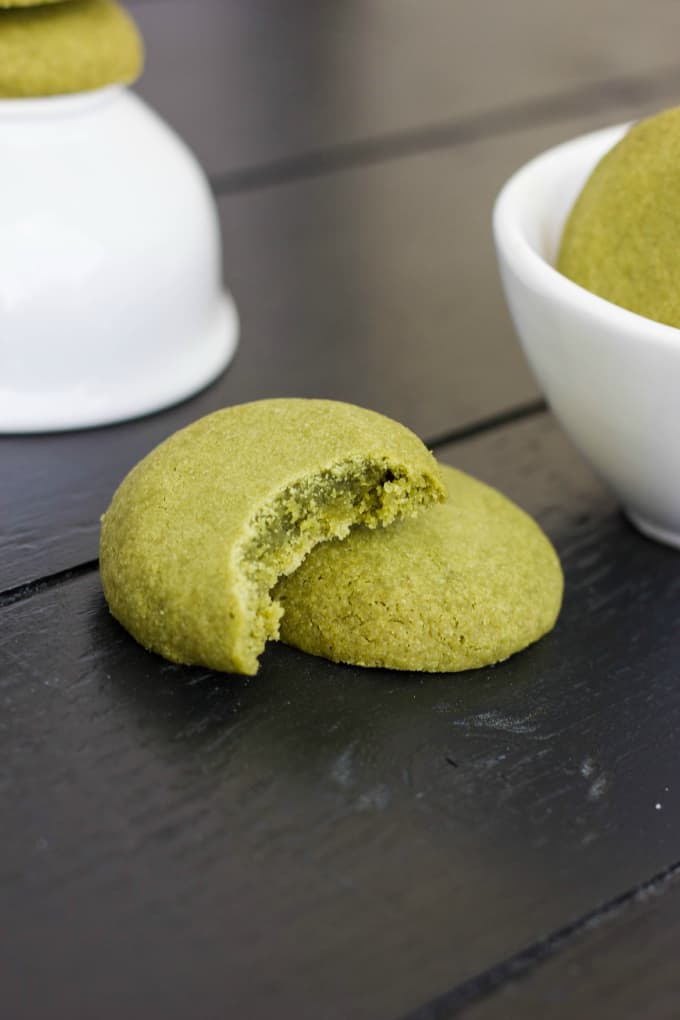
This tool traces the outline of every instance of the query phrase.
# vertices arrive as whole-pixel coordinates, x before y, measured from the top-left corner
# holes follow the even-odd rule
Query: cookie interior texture
[[[418,438],[403,426],[376,413],[339,402],[281,398],[245,404],[219,411],[174,434],[139,463],[122,482],[101,522],[100,567],[103,588],[112,613],[144,646],[176,662],[205,665],[224,671],[254,674],[266,640],[277,637],[282,608],[270,593],[278,578],[295,570],[316,543],[346,536],[353,524],[364,524],[367,530],[387,525],[400,516],[413,514],[445,495],[436,462]]]
[[[680,233],[680,108],[673,108],[635,124],[597,165],[581,192],[565,225],[557,265],[560,272],[597,295],[638,314],[672,326],[680,327],[680,251],[677,240]]]
[[[414,520],[399,521],[379,534],[356,528],[344,542],[331,542],[316,548],[294,574],[279,581],[274,594],[284,608],[280,639],[303,650],[341,663],[415,671],[448,672],[475,668],[501,661],[540,638],[554,626],[562,601],[563,577],[558,557],[545,535],[529,516],[499,492],[461,472],[441,465],[449,500],[426,510]]]
[[[143,62],[143,44],[133,19],[113,0],[62,0],[42,6],[19,5],[0,10],[0,98],[34,98],[88,91],[119,83],[131,83],[141,74]]]

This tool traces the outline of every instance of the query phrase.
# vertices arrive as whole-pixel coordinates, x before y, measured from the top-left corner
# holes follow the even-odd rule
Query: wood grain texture
[[[593,105],[603,111],[635,93],[637,80],[645,89],[661,75],[668,103],[677,98],[678,82],[676,40],[680,26],[677,6],[656,0],[641,5],[630,0],[617,4],[615,13],[609,0],[580,0],[570,5],[547,5],[538,0],[500,4],[493,0],[420,0],[364,0],[347,3],[325,0],[321,3],[223,0],[149,0],[131,5],[147,44],[147,68],[136,89],[187,139],[212,174],[223,174],[383,136],[388,139],[505,107],[509,120],[527,103],[573,90],[581,114]],[[546,107],[535,123],[548,123],[559,111]],[[592,83],[600,86],[595,94],[578,99]],[[619,78],[629,87],[611,88]]]
[[[515,1016],[528,1020],[570,1020],[575,1017],[592,1015],[594,1007],[599,1020],[675,1020],[680,1002],[680,978],[677,965],[677,948],[680,937],[680,879],[676,876],[651,890],[642,892],[629,903],[598,921],[593,921],[577,940],[544,965],[531,971],[525,980],[509,983],[494,996],[458,1014],[466,1020],[506,1020]],[[667,795],[662,797],[660,811],[668,805]]]
[[[157,443],[178,428],[219,407],[261,397],[292,395],[341,399],[371,407],[405,422],[426,439],[533,398],[537,392],[514,336],[497,275],[490,226],[492,203],[499,187],[516,167],[545,147],[596,125],[598,113],[587,118],[389,163],[223,198],[219,203],[226,279],[236,298],[242,321],[241,345],[234,362],[219,381],[196,398],[166,412],[120,426],[62,435],[0,438],[0,591],[96,557],[99,519],[122,476]]]
[[[495,483],[537,515],[563,556],[568,590],[559,626],[548,638],[500,667],[456,676],[416,676],[335,666],[276,645],[267,650],[259,676],[249,681],[170,665],[140,649],[107,615],[95,573],[4,609],[0,617],[0,830],[2,834],[0,905],[5,943],[0,959],[4,1007],[15,1020],[44,1020],[79,1015],[173,1020],[190,1014],[199,1000],[204,1020],[231,1014],[250,1017],[391,1018],[412,1009],[645,878],[680,856],[680,829],[673,778],[680,766],[680,694],[674,673],[680,648],[679,554],[645,540],[624,521],[612,501],[546,415],[449,448],[446,459]]]

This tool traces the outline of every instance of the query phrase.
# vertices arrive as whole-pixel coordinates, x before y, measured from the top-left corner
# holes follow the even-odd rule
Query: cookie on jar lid
[[[0,98],[35,98],[89,91],[116,84],[130,84],[140,75],[143,65],[143,45],[140,34],[134,22],[124,9],[112,0],[60,0],[36,7],[24,4],[0,8]]]
[[[273,594],[284,610],[280,631],[282,641],[308,652],[341,663],[413,671],[452,672],[487,666],[505,659],[539,639],[555,625],[562,599],[563,577],[559,559],[548,539],[531,517],[496,490],[457,470],[440,464],[448,499],[427,509],[412,520],[404,520],[376,533],[358,527],[343,542],[332,541],[314,549],[296,572],[280,581]]]
[[[266,640],[277,637],[282,608],[270,593],[279,577],[294,570],[316,543],[346,536],[354,524],[365,524],[368,530],[390,525],[395,518],[413,514],[445,496],[436,461],[419,439],[405,427],[373,411],[330,400],[275,399],[234,406],[211,414],[170,437],[136,466],[122,482],[101,522],[100,567],[103,589],[111,612],[141,644],[175,662],[204,665],[227,672],[254,674]]]
[[[0,0],[0,10],[7,8],[13,8],[34,7],[52,4],[53,3],[66,2],[66,0]]]

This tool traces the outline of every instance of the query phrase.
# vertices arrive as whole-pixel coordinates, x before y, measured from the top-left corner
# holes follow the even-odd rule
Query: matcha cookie
[[[680,327],[680,173],[680,108],[674,108],[638,123],[601,160],[586,183],[572,210],[564,230],[557,266],[560,272],[597,295],[636,313],[669,325]]]
[[[549,541],[529,516],[495,490],[452,468],[441,466],[449,501],[426,510],[414,520],[400,521],[382,532],[355,529],[344,542],[329,542],[313,551],[299,569],[276,586],[275,595],[284,608],[280,639],[303,650],[338,662],[416,671],[458,671],[488,665],[504,659],[540,638],[554,626],[561,604],[563,579],[559,561]]]
[[[143,62],[143,44],[135,24],[122,8],[110,0],[65,0],[38,7],[25,7],[0,10],[0,98],[17,98],[40,97],[93,90],[112,84],[132,82],[140,75]]]
[[[279,577],[294,570],[317,542],[345,536],[352,524],[362,523],[371,528],[389,524],[398,516],[413,514],[445,495],[437,464],[420,440],[404,427],[376,413],[346,404],[324,400],[278,399],[239,405],[214,413],[177,432],[143,459],[123,481],[102,521],[100,566],[103,588],[112,613],[143,646],[177,662],[205,665],[219,670],[255,674],[266,640],[277,637],[282,608],[269,594]]]
[[[32,7],[46,5],[59,2],[65,2],[65,0],[0,0],[0,9],[24,7]]]

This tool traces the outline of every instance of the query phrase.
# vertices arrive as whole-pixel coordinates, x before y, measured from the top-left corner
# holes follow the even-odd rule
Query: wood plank
[[[467,1020],[499,1020],[514,1016],[529,1020],[569,1020],[574,1017],[596,1016],[601,1020],[667,1020],[677,1017],[680,998],[680,978],[677,965],[677,949],[680,938],[680,880],[677,875],[655,888],[644,890],[629,903],[599,921],[593,921],[579,939],[543,965],[531,971],[525,980],[509,983],[492,997],[460,1013]],[[676,800],[677,794],[662,797],[660,810],[664,810]]]
[[[678,554],[641,537],[622,519],[613,502],[546,415],[449,448],[445,458],[496,483],[538,516],[561,550],[568,583],[564,611],[553,635],[500,667],[456,676],[415,676],[334,666],[277,645],[267,650],[259,676],[249,681],[174,666],[144,652],[108,617],[94,573],[2,610],[0,634],[0,832],[0,915],[8,937],[0,957],[4,1009],[19,1020],[84,1015],[172,1020],[190,1014],[200,997],[202,1018],[296,1016],[382,1020],[409,1011],[658,871],[680,855],[680,813],[674,809],[680,742],[680,690],[676,681],[680,628]]]
[[[458,148],[225,198],[220,203],[226,278],[232,288],[242,317],[242,345],[230,370],[205,393],[169,411],[130,424],[73,434],[30,437],[0,437],[0,550],[0,591],[96,557],[99,517],[125,472],[159,441],[178,428],[220,406],[270,396],[301,395],[340,399],[372,407],[400,420],[428,438],[536,397],[537,393],[513,334],[497,276],[490,227],[492,201],[503,180],[521,163],[546,146],[594,125],[599,114],[587,118]]]
[[[223,173],[380,136],[393,136],[506,107],[509,118],[527,102],[573,89],[582,114],[594,106],[603,112],[623,99],[608,83],[626,78],[629,100],[638,76],[643,90],[660,74],[669,103],[678,93],[676,40],[680,22],[676,7],[661,0],[621,0],[614,16],[608,0],[580,0],[568,5],[547,5],[538,0],[499,4],[493,0],[463,0],[454,4],[441,0],[364,0],[358,3],[258,0],[251,2],[156,0],[132,5],[147,43],[147,67],[137,89],[182,134],[212,173]],[[594,94],[582,91],[596,82],[603,86]],[[545,108],[543,123],[555,115]]]

